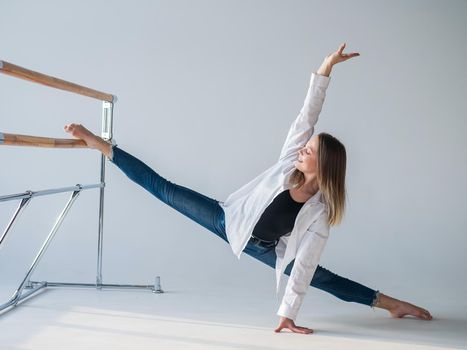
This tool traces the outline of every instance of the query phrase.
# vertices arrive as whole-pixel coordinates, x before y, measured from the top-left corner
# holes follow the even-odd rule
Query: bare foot
[[[431,320],[432,317],[429,311],[404,301],[400,301],[390,310],[388,310],[393,318],[401,318],[407,315],[411,315],[424,320]]]
[[[92,149],[96,149],[103,153],[106,157],[112,157],[112,150],[111,143],[94,134],[90,131],[80,124],[76,124],[72,123],[64,127],[65,131],[69,133],[73,136],[80,139],[84,140],[87,146]]]
[[[98,143],[99,145],[99,140],[98,136],[97,136],[80,124],[76,124],[72,123],[72,124],[65,125],[64,129],[65,129],[66,132],[70,133],[73,137],[84,140],[88,147],[90,148],[97,149]]]
[[[429,311],[404,301],[402,301],[380,293],[380,298],[378,302],[375,306],[381,308],[385,309],[390,312],[391,316],[394,318],[401,318],[407,315],[411,315],[424,320],[432,320],[432,317]]]

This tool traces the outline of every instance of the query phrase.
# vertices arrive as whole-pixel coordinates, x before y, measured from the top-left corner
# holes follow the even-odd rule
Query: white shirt
[[[292,124],[285,141],[278,161],[265,171],[233,193],[229,195],[225,202],[219,202],[225,213],[226,235],[234,253],[239,259],[250,238],[256,224],[265,210],[277,195],[283,191],[292,188],[288,181],[295,168],[294,162],[298,160],[298,152],[308,141],[311,137],[325,98],[325,93],[331,78],[312,73],[309,87],[304,104],[297,118]],[[295,320],[304,297],[317,267],[322,252],[329,236],[329,226],[327,216],[327,209],[319,190],[315,195],[308,199],[299,211],[292,231],[281,238],[275,249],[277,255],[276,266],[276,293],[280,288],[281,276],[289,263],[295,260],[277,315]]]

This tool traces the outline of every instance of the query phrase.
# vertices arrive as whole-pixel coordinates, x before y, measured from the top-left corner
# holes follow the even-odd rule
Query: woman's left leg
[[[115,165],[131,180],[142,187],[154,196],[177,211],[214,233],[225,241],[227,241],[224,226],[224,212],[218,201],[191,189],[172,182],[166,179],[142,161],[129,153],[116,146],[112,148],[112,157],[111,162]]]
[[[196,222],[226,241],[224,212],[218,201],[188,188],[174,183],[164,178],[142,161],[124,150],[105,141],[101,138],[95,135],[83,126],[79,124],[72,124],[65,126],[65,130],[74,136],[84,140],[89,147],[100,151],[131,180],[149,192],[157,198],[174,209]]]
[[[403,301],[395,299],[352,280],[340,276],[318,265],[310,285],[314,287],[330,293],[340,299],[349,302],[354,302],[372,307],[382,308],[390,312],[391,316],[400,318],[406,315],[412,315],[427,320],[431,320],[432,318],[429,312],[424,309]],[[276,258],[275,247],[265,248],[260,245],[249,242],[243,252],[257,259],[275,269]],[[292,261],[283,272],[289,276],[293,267],[294,261]]]

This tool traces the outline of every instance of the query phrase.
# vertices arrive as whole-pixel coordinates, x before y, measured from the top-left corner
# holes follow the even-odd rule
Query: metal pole
[[[27,191],[23,193],[15,194],[10,195],[0,196],[0,202],[20,199],[54,194],[66,192],[70,192],[80,190],[84,190],[103,187],[105,185],[102,183],[96,183],[98,184],[84,185],[78,185],[67,187],[60,188],[50,189],[35,191]]]
[[[11,310],[13,308],[27,299],[33,296],[38,292],[42,290],[45,290],[46,286],[46,282],[40,282],[42,283],[37,283],[37,285],[31,289],[26,292],[22,294],[18,297],[14,299],[10,299],[7,303],[0,305],[0,314],[6,313],[6,312]]]
[[[100,188],[99,210],[98,243],[97,269],[96,286],[100,290],[102,287],[102,259],[103,237],[103,225],[104,203],[104,187]],[[103,182],[105,181],[105,157],[103,154],[101,157],[101,168],[100,181]]]
[[[17,218],[18,218],[24,209],[30,201],[32,197],[30,195],[30,197],[22,199],[18,207],[10,221],[0,238],[0,248],[1,248],[4,241],[8,232],[12,227]]]
[[[45,283],[47,288],[60,288],[64,287],[75,288],[94,288],[96,287],[94,283],[81,283],[59,282],[40,282],[30,281],[31,288],[39,284]],[[160,293],[162,291],[155,289],[154,285],[139,285],[117,284],[102,284],[101,287],[102,289],[106,288],[111,289],[143,289],[152,291]]]
[[[104,202],[105,179],[105,157],[102,153],[101,158],[101,163],[100,182],[104,184],[104,185],[100,190],[99,217],[98,236],[98,243],[97,266],[96,286],[98,289],[102,289],[102,261],[103,239],[103,231],[104,209]],[[101,135],[103,139],[111,140],[113,131],[113,103],[107,101],[103,101],[102,110],[102,133]]]
[[[20,298],[21,294],[31,275],[37,266],[38,263],[48,247],[51,241],[55,235],[69,210],[79,194],[81,190],[78,190],[73,192],[68,202],[57,219],[53,227],[34,260],[30,268],[25,277],[18,288],[12,296],[12,300],[14,300],[16,305]]]

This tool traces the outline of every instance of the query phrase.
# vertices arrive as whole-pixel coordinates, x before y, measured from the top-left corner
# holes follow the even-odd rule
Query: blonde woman
[[[339,140],[325,132],[313,136],[314,128],[323,104],[330,79],[329,75],[334,65],[359,55],[359,53],[344,53],[345,43],[337,51],[328,55],[316,73],[312,73],[309,87],[304,104],[298,116],[292,124],[277,162],[261,174],[233,193],[223,202],[205,196],[188,188],[172,183],[161,176],[141,161],[118,147],[93,134],[80,124],[65,125],[65,131],[77,138],[84,140],[89,147],[100,151],[132,180],[162,201],[217,235],[229,244],[234,254],[239,258],[243,252],[274,268],[275,267],[278,292],[282,273],[289,276],[282,301],[277,313],[280,318],[275,333],[287,328],[293,332],[305,334],[312,333],[312,329],[296,325],[295,320],[309,285],[324,290],[343,300],[388,310],[392,317],[400,318],[408,314],[427,321],[433,318],[427,310],[391,297],[358,283],[342,277],[318,265],[319,260],[329,235],[329,228],[340,223],[344,214],[345,194],[346,150]]]

